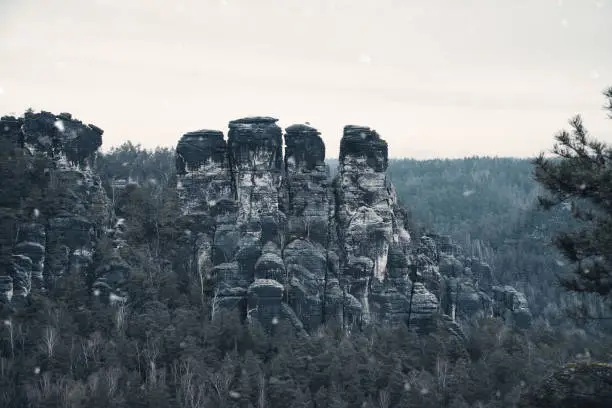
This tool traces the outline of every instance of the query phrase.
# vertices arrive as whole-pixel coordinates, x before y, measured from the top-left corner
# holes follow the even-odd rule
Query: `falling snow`
[[[474,194],[476,192],[473,190],[467,190],[463,192],[463,196],[466,197],[468,197]]]
[[[5,125],[4,127],[4,131],[7,132],[8,132],[10,128],[8,128],[10,127]],[[2,93],[1,91],[0,94]]]
[[[36,207],[33,212],[34,217],[37,218],[40,216],[40,212]]]
[[[34,372],[36,375],[40,374],[41,369],[39,368],[41,367],[36,367],[34,368]]]
[[[372,62],[372,57],[366,54],[362,54],[359,59],[362,64],[371,64]]]
[[[561,260],[556,260],[556,264],[559,266],[565,266],[565,262],[564,262]]]
[[[63,121],[59,119],[54,122],[54,127],[58,129],[60,132],[64,132],[65,128]]]
[[[4,325],[7,326],[11,326],[11,321],[9,320],[4,320]]]
[[[237,399],[241,398],[241,394],[239,392],[233,391],[229,391],[229,396],[233,399]]]
[[[111,304],[113,304],[119,302],[125,302],[125,297],[122,297],[117,295],[113,293],[110,293],[109,296],[109,300]]]
[[[405,391],[409,391],[411,390],[411,386],[410,383],[406,382],[404,384],[404,389]]]
[[[280,322],[279,321],[278,317],[275,316],[272,320],[272,324],[275,325],[276,325]]]
[[[100,294],[100,290],[98,289],[94,289],[93,293],[95,297],[96,296],[99,296]]]

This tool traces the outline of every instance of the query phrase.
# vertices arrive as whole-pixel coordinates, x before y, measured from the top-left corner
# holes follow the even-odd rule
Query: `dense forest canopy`
[[[34,291],[21,307],[3,307],[0,337],[0,405],[8,407],[241,407],[329,407],[516,407],[549,406],[561,388],[553,388],[552,393],[538,394],[540,379],[547,377],[553,385],[567,377],[560,366],[587,379],[598,395],[608,395],[612,337],[607,319],[608,303],[589,293],[567,293],[559,284],[558,275],[572,273],[572,253],[561,254],[551,242],[562,230],[585,227],[575,206],[557,205],[551,212],[539,207],[537,199],[549,185],[539,173],[536,181],[532,159],[475,157],[453,160],[390,160],[388,173],[408,214],[413,239],[428,231],[451,235],[472,256],[489,262],[498,283],[514,285],[525,292],[535,317],[532,326],[525,329],[509,326],[500,317],[485,316],[462,322],[462,334],[448,332],[447,318],[436,314],[429,332],[423,333],[404,325],[395,327],[373,324],[349,333],[332,320],[309,335],[282,321],[268,330],[255,322],[246,325],[236,313],[215,310],[213,289],[205,277],[193,273],[188,256],[192,219],[180,217],[174,149],[161,148],[150,151],[128,142],[105,153],[97,153],[93,166],[116,215],[115,235],[98,240],[91,269],[63,274],[45,294]],[[0,189],[4,198],[0,222],[7,227],[35,216],[45,218],[45,209],[69,205],[76,194],[69,185],[48,183],[54,176],[49,158],[8,147],[0,150]],[[103,297],[95,285],[110,266],[131,270],[121,288],[126,300]],[[596,154],[580,161],[586,171],[609,169],[603,146],[591,145]],[[0,255],[4,266],[10,264],[11,238],[17,232],[5,227]],[[604,171],[596,184],[603,198],[609,181]],[[554,160],[548,169],[568,172]],[[597,195],[594,204],[609,204]],[[576,139],[559,138],[562,144]],[[336,162],[328,161],[333,173]]]

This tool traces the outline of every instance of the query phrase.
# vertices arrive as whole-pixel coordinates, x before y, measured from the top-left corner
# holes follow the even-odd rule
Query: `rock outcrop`
[[[2,279],[2,286],[11,287],[10,296],[4,296],[7,301],[22,301],[33,290],[43,291],[53,286],[56,280],[67,273],[84,273],[92,266],[94,250],[97,241],[111,225],[112,211],[111,205],[98,177],[92,169],[95,154],[102,142],[102,130],[93,125],[86,125],[66,113],[56,115],[45,111],[38,113],[27,112],[23,118],[3,117],[0,121],[0,137],[25,154],[43,161],[46,165],[44,172],[43,196],[33,214],[21,216],[16,222],[16,235],[12,252],[12,268]],[[99,278],[104,281],[107,274],[116,273],[108,268],[101,271]]]
[[[230,122],[227,142],[220,131],[204,130],[184,134],[177,146],[178,191],[184,216],[195,218],[194,236],[198,273],[213,280],[215,290],[213,313],[221,307],[238,307],[248,320],[255,317],[268,328],[283,318],[311,332],[326,321],[334,320],[348,328],[374,321],[396,324],[404,321],[423,328],[435,313],[442,312],[454,316],[490,315],[495,311],[503,315],[512,305],[498,296],[493,299],[488,295],[494,282],[490,266],[463,255],[459,247],[446,237],[424,236],[414,240],[407,228],[405,211],[399,207],[395,190],[387,178],[388,145],[373,129],[359,126],[346,126],[341,142],[338,173],[331,183],[325,160],[325,146],[317,130],[304,124],[286,127],[284,158],[282,151],[283,134],[272,117],[252,117]]]
[[[581,407],[598,408],[609,407],[612,400],[612,364],[596,362],[569,364],[546,378],[539,384],[534,385],[520,398],[519,407],[524,408],[546,408],[550,407],[563,408],[577,408]]]
[[[390,324],[406,323],[416,329],[427,327],[434,314],[447,314],[443,321],[452,323],[475,316],[496,314],[523,328],[532,320],[524,295],[509,286],[500,286],[487,263],[467,256],[448,237],[433,235],[413,237],[407,225],[406,211],[399,206],[395,189],[387,177],[388,145],[374,130],[361,126],[346,126],[341,140],[338,170],[333,180],[325,161],[326,149],[318,130],[308,125],[292,125],[283,131],[272,117],[248,117],[230,122],[227,138],[218,130],[200,130],[184,134],[176,148],[177,191],[180,207],[190,229],[185,232],[190,241],[187,257],[181,261],[198,276],[203,288],[206,280],[213,286],[212,316],[221,308],[237,308],[247,320],[256,319],[268,328],[284,318],[297,328],[312,332],[324,322],[334,321],[348,329],[375,321]],[[96,293],[108,295],[109,299],[126,299],[120,288],[131,267],[121,259],[120,250],[126,247],[125,228],[131,221],[117,218],[92,164],[101,142],[102,129],[74,120],[70,114],[28,113],[22,118],[4,117],[0,120],[0,140],[28,155],[46,160],[44,191],[40,209],[15,218],[11,232],[1,241],[3,270],[0,274],[0,300],[6,304],[26,299],[30,291],[46,291],[63,275],[88,272]],[[113,242],[114,252],[96,257],[96,246],[102,236]],[[128,194],[129,181],[113,185]]]

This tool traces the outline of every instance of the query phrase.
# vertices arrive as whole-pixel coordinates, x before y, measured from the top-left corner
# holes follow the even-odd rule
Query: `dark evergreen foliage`
[[[569,206],[572,214],[580,223],[578,228],[564,231],[555,236],[554,244],[575,267],[571,275],[563,277],[561,281],[566,288],[578,292],[596,293],[603,296],[609,296],[612,292],[612,147],[591,137],[586,129],[579,115],[570,120],[571,131],[562,130],[555,138],[557,142],[553,149],[554,157],[548,157],[542,153],[535,161],[535,178],[545,188],[546,194],[540,198],[540,204],[547,209],[560,205]],[[607,108],[612,119],[612,87],[604,93],[608,100]]]
[[[32,293],[24,307],[0,312],[0,407],[258,407],[320,408],[325,407],[515,407],[522,393],[563,364],[578,359],[612,361],[611,336],[550,317],[545,311],[558,300],[550,282],[559,270],[556,253],[544,243],[569,214],[559,209],[554,219],[534,207],[538,186],[529,176],[532,168],[527,160],[474,158],[454,161],[390,161],[389,170],[402,201],[425,227],[461,238],[469,252],[493,263],[499,281],[510,283],[520,282],[542,315],[528,331],[513,330],[494,317],[473,321],[465,327],[465,342],[434,325],[430,334],[418,334],[405,326],[394,328],[371,326],[360,332],[345,333],[331,321],[307,338],[282,321],[269,332],[255,324],[247,325],[235,314],[220,311],[211,319],[212,300],[208,282],[195,274],[189,242],[190,220],[181,217],[176,198],[173,151],[166,149],[148,151],[129,143],[98,157],[95,166],[112,201],[116,217],[125,219],[125,245],[120,251],[131,272],[122,289],[127,295],[127,302],[111,305],[91,288],[99,270],[115,260],[111,245],[104,238],[98,242],[92,267],[85,272],[63,275],[47,294]],[[0,148],[0,178],[2,253],[9,253],[15,221],[30,217],[36,203],[60,207],[65,193],[61,188],[45,197],[44,159]]]

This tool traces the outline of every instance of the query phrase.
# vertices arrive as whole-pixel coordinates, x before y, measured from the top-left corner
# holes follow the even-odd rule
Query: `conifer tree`
[[[578,227],[558,234],[554,239],[554,244],[571,263],[575,267],[570,275],[561,278],[561,283],[569,290],[578,292],[595,293],[608,298],[612,295],[612,147],[591,137],[584,125],[579,114],[570,120],[571,131],[563,130],[555,136],[556,143],[552,151],[553,157],[547,157],[543,152],[535,160],[535,177],[546,193],[538,199],[545,209],[562,206],[571,210],[573,216],[578,222]],[[608,117],[612,120],[612,87],[603,92],[608,101],[604,108],[608,111]]]

